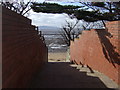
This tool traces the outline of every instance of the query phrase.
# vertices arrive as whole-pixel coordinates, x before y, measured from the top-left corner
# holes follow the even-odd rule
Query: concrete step
[[[100,79],[108,88],[115,88],[119,86],[115,83],[115,82],[105,75],[99,72],[100,71],[92,70],[91,68],[84,65],[85,66],[73,64],[71,66],[77,69],[81,72],[85,72],[88,77],[91,76],[89,77],[93,76],[91,77],[96,77]],[[116,90],[120,90],[120,89],[116,89]]]
[[[75,64],[70,64],[71,67],[77,68],[77,65]]]
[[[81,65],[77,65],[76,69],[80,69],[84,66]]]
[[[89,73],[91,73],[91,71],[86,65],[82,66],[84,65],[77,65],[77,68],[75,68],[80,70],[78,71]]]
[[[79,71],[84,72],[91,73],[90,69],[86,67],[82,67],[82,69],[81,67]]]

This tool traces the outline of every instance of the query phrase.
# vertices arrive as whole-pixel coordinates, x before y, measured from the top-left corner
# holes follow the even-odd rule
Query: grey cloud
[[[41,26],[45,25],[50,26],[56,26],[60,27],[62,23],[63,24],[65,21],[65,19],[69,18],[62,14],[54,14],[40,13],[36,13],[32,11],[31,12],[29,18],[32,19],[32,24],[37,26]]]

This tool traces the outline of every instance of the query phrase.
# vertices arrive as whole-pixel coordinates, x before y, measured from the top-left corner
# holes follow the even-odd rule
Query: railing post
[[[41,37],[42,36],[42,32],[40,30],[39,32],[39,36]]]
[[[39,26],[36,27],[37,33],[38,34],[39,34],[38,27]]]

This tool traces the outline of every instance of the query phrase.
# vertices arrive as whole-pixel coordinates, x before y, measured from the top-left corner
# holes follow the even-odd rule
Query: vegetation
[[[66,23],[63,27],[62,25],[61,32],[60,33],[63,38],[63,41],[68,45],[66,46],[70,46],[70,41],[74,41],[74,38],[77,38],[80,33],[81,33],[78,26],[79,20],[75,20],[77,21],[74,23],[66,20]]]
[[[60,5],[56,3],[35,3],[37,2],[31,4],[33,5],[31,6],[34,11],[37,12],[50,13],[66,13],[70,15],[71,14],[77,9],[81,8],[81,6],[65,5],[63,6],[64,5]]]
[[[82,4],[81,6],[65,5],[61,5],[54,3],[32,3],[31,8],[32,6],[32,9],[36,12],[51,13],[66,13],[73,18],[75,17],[76,18],[79,20],[84,20],[88,22],[94,22],[102,20],[112,21],[115,20],[119,20],[120,18],[120,11],[119,13],[120,9],[120,2],[91,2],[87,3],[83,2],[78,2]]]
[[[0,3],[2,6],[11,10],[12,10],[21,15],[25,15],[28,14],[28,13],[31,9],[30,5],[31,7],[31,0],[28,1],[30,2],[24,3],[24,0],[23,1],[19,1],[19,0],[15,2],[6,2],[4,1]]]

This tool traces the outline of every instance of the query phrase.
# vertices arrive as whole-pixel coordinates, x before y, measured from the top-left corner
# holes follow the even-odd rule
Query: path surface
[[[84,67],[81,67],[74,64],[71,64],[62,59],[60,60],[61,59],[57,60],[51,59],[49,61],[38,74],[33,81],[32,86],[31,84],[31,88],[117,88],[117,85],[111,80],[105,76],[101,74],[96,72],[94,73],[89,72],[88,68]]]

